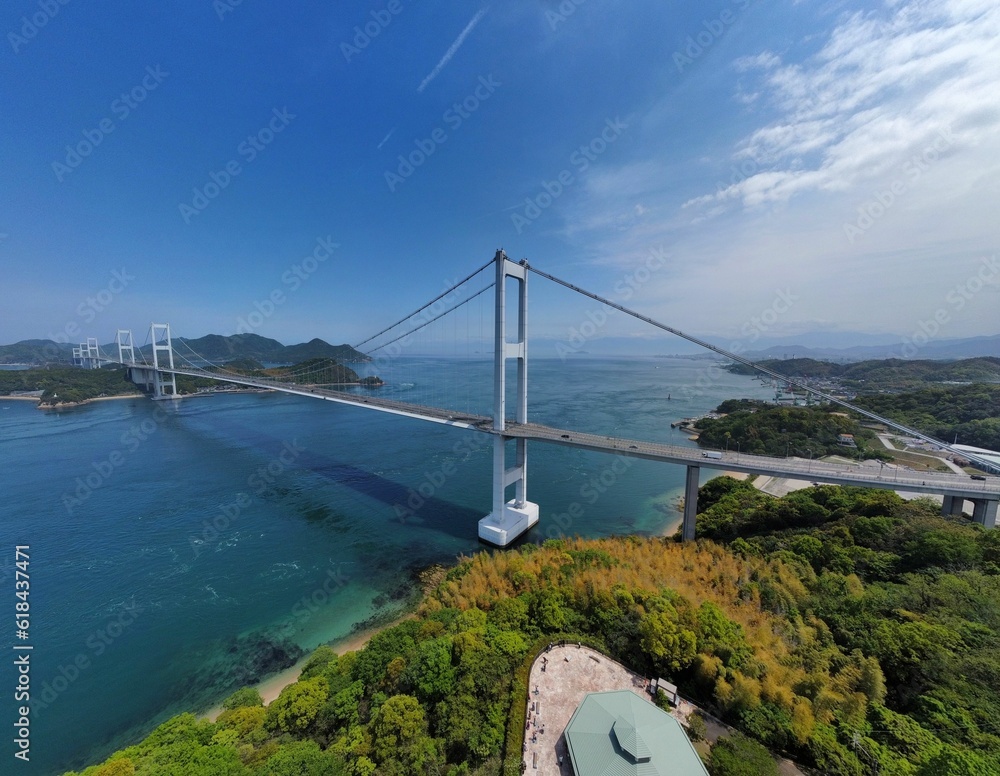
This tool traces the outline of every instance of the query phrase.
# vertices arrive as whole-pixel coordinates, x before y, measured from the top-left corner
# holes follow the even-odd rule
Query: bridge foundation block
[[[539,519],[539,508],[537,504],[525,501],[518,505],[516,501],[512,499],[505,504],[498,515],[495,511],[483,518],[479,522],[478,535],[480,540],[501,547],[506,547],[537,523]]]

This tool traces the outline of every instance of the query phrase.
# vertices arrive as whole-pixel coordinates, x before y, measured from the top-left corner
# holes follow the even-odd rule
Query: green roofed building
[[[630,691],[589,693],[574,713],[565,731],[565,736],[575,776],[709,776],[707,771],[678,721],[654,705]]]

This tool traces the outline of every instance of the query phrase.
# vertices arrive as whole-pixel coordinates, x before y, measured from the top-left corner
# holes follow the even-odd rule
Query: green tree
[[[259,776],[347,776],[348,770],[343,760],[332,752],[323,752],[315,741],[296,741],[282,745],[258,772]]]
[[[223,709],[228,710],[244,707],[263,706],[263,700],[259,692],[256,688],[244,687],[228,696],[222,703]]]
[[[328,697],[328,684],[322,677],[316,677],[290,685],[283,690],[277,699],[267,707],[266,726],[274,731],[302,734],[311,726]]]
[[[957,749],[951,746],[944,746],[937,754],[928,759],[918,771],[916,776],[991,776],[997,773],[997,763],[988,761],[976,753]]]
[[[712,776],[778,776],[777,766],[773,758],[766,748],[757,742],[741,734],[736,734],[719,738],[711,750],[709,770]]]
[[[520,631],[526,630],[528,625],[528,603],[521,597],[501,598],[489,612],[489,619],[499,630]]]
[[[300,675],[300,679],[309,679],[316,675],[327,672],[337,665],[338,657],[332,648],[327,645],[321,645],[311,655],[304,666]]]
[[[745,665],[752,657],[753,651],[747,642],[742,628],[739,624],[729,620],[719,606],[709,601],[704,601],[697,610],[698,627],[697,632],[697,649],[698,653],[714,654],[721,658],[727,667],[739,668]]]
[[[658,669],[668,671],[677,671],[689,665],[697,653],[697,637],[693,631],[679,624],[676,610],[668,604],[663,610],[649,613],[642,617],[639,623],[640,642],[643,650],[651,657]]]
[[[267,736],[264,726],[267,710],[260,706],[246,706],[224,711],[217,719],[216,723],[217,731],[212,740],[216,740],[224,732],[231,731],[232,735],[228,740],[240,743],[261,744]]]
[[[119,757],[109,761],[100,767],[95,771],[94,776],[134,776],[135,772],[135,767],[131,759],[127,757]]]
[[[455,671],[452,665],[452,646],[450,637],[442,637],[421,642],[417,647],[414,659],[407,668],[404,675],[406,682],[412,687],[420,700],[429,704],[433,704],[452,692],[455,684]]]
[[[436,742],[428,736],[426,715],[418,700],[414,697],[406,695],[397,695],[390,698],[381,706],[372,722],[372,751],[375,758],[382,766],[380,772],[391,773],[389,766],[396,763],[394,771],[404,774],[424,772],[430,763],[443,762]]]
[[[542,632],[555,633],[565,630],[569,621],[569,617],[565,607],[565,599],[559,591],[552,587],[546,587],[533,595],[530,608],[532,620]]]
[[[687,719],[688,726],[687,731],[689,738],[693,741],[703,741],[707,736],[707,726],[705,721],[701,714],[694,712],[689,715]]]

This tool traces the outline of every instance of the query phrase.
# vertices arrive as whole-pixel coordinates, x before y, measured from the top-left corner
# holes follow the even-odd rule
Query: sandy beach
[[[266,679],[255,686],[260,693],[265,706],[269,704],[278,697],[283,689],[297,681],[305,664],[311,656],[311,652],[294,665]],[[331,644],[335,652],[339,655],[362,649],[372,637],[381,631],[395,626],[407,619],[414,617],[414,613],[408,613],[382,626],[366,629],[350,635]],[[214,722],[223,710],[220,702],[202,715],[210,721]]]
[[[667,523],[660,532],[659,536],[665,538],[674,536],[680,531],[683,520],[682,512],[683,508],[683,498],[679,497],[676,501],[678,514],[676,518]],[[749,475],[742,472],[733,472],[727,471],[717,476],[728,476],[737,480],[746,480]]]

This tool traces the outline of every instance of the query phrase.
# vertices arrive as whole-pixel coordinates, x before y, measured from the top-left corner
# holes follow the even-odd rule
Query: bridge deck
[[[951,496],[967,499],[1000,500],[1000,477],[991,476],[981,481],[954,473],[920,473],[878,466],[750,455],[731,451],[722,453],[720,458],[707,458],[701,449],[590,434],[532,423],[522,424],[508,422],[504,434],[571,447],[681,465],[765,475],[817,482]],[[458,413],[437,408],[396,401],[367,394],[352,394],[341,390],[285,383],[257,378],[209,375],[197,370],[160,368],[164,372],[212,379],[345,404],[486,433],[494,433],[492,417]]]
[[[983,482],[955,473],[921,473],[868,465],[767,457],[735,452],[723,452],[721,458],[706,458],[701,449],[589,434],[531,423],[523,425],[508,422],[505,432],[507,436],[520,437],[578,448],[676,464],[781,477],[807,481],[875,488],[993,500],[1000,500],[1000,477],[988,477]]]

